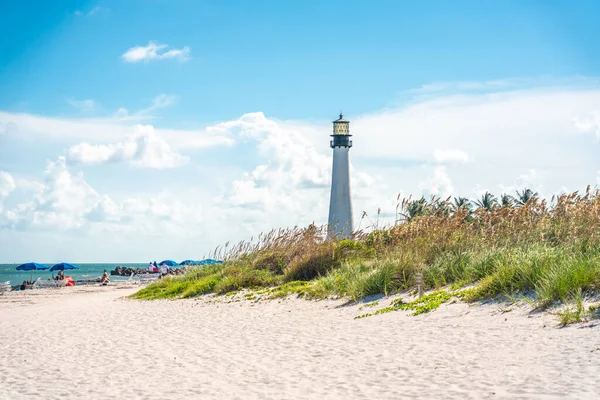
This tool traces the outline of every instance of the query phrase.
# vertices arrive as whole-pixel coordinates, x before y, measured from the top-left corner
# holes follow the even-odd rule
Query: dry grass
[[[275,230],[231,247],[227,244],[210,255],[226,261],[221,265],[190,270],[185,276],[150,285],[133,296],[140,299],[188,297],[209,292],[223,293],[243,288],[272,287],[289,282],[308,281],[301,291],[311,297],[347,296],[357,300],[372,294],[387,294],[416,287],[415,274],[422,271],[425,289],[433,289],[448,285],[458,288],[468,284],[478,283],[463,297],[471,301],[489,297],[506,296],[521,292],[534,293],[540,306],[545,307],[557,301],[572,301],[577,293],[595,291],[600,288],[600,195],[588,187],[584,194],[574,193],[554,196],[550,202],[538,199],[531,191],[519,201],[512,201],[510,196],[503,195],[500,205],[490,194],[480,200],[476,209],[466,199],[444,200],[405,200],[399,204],[399,217],[396,225],[367,233],[357,233],[352,240],[325,241],[326,227],[311,226],[301,229]]]

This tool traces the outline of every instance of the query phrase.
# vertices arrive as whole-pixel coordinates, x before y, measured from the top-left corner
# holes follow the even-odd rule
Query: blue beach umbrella
[[[194,260],[185,260],[181,262],[178,264],[180,265],[188,266],[193,265],[198,265],[198,262]]]
[[[178,263],[172,260],[163,260],[157,265],[161,265],[165,264],[170,267],[177,266],[178,264]]]
[[[50,268],[50,271],[65,270],[74,269],[78,269],[79,267],[75,265],[68,263],[63,262],[61,263],[56,264]]]
[[[199,265],[216,264],[220,264],[224,261],[212,259],[208,258],[210,259],[205,259],[198,262]]]
[[[16,270],[25,271],[41,270],[45,270],[49,268],[49,267],[43,264],[41,264],[33,262],[29,262],[18,266],[17,268],[16,266]]]

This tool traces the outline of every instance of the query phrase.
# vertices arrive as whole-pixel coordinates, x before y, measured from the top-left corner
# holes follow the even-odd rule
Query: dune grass
[[[416,288],[416,273],[422,273],[424,290],[435,290],[449,286],[454,291],[470,284],[472,288],[461,291],[461,299],[468,301],[507,297],[520,293],[532,295],[538,307],[544,308],[558,302],[567,303],[575,301],[580,294],[597,293],[600,288],[600,196],[589,188],[583,195],[576,193],[555,196],[549,204],[529,193],[521,203],[511,202],[502,195],[502,204],[494,203],[491,194],[478,202],[479,207],[474,210],[462,199],[455,199],[454,204],[440,199],[403,201],[399,221],[393,226],[357,234],[350,240],[325,240],[325,227],[310,226],[303,229],[274,230],[253,240],[217,250],[212,257],[226,260],[223,264],[192,268],[184,276],[166,279],[150,285],[131,296],[140,299],[168,299],[192,297],[208,293],[222,294],[243,289],[269,288],[267,297],[274,298],[295,294],[309,298],[345,297],[357,301],[371,295],[382,294],[387,295]]]

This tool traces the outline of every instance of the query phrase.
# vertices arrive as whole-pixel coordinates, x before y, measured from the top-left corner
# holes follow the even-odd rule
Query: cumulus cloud
[[[4,199],[8,197],[12,193],[16,187],[15,181],[11,174],[4,171],[0,171],[0,210],[2,212]]]
[[[469,161],[469,155],[463,151],[459,150],[447,149],[434,149],[434,158],[437,163],[451,163],[456,162],[461,163],[465,163]]]
[[[160,44],[154,41],[150,41],[147,46],[135,46],[126,51],[121,57],[125,62],[134,63],[142,61],[147,61],[163,59],[171,59],[169,58],[177,59],[181,61],[185,61],[189,60],[191,52],[191,48],[187,46],[180,49],[171,49],[167,50],[169,46],[168,45]]]
[[[124,141],[112,144],[108,144],[92,145],[84,142],[71,147],[67,151],[67,159],[69,163],[89,165],[110,163],[127,162],[139,167],[160,169],[180,167],[189,161],[189,157],[181,155],[173,151],[167,142],[163,139],[157,136],[152,126],[148,125],[138,125],[134,134],[126,138]]]
[[[244,206],[259,206],[265,209],[286,208],[306,209],[300,203],[315,203],[308,199],[306,191],[311,189],[328,187],[330,181],[331,161],[325,154],[317,152],[315,147],[304,137],[294,130],[272,120],[267,119],[261,112],[246,114],[237,120],[219,124],[208,129],[212,132],[227,132],[235,137],[249,138],[255,141],[258,153],[265,163],[256,166],[252,171],[244,173],[242,177],[233,181],[229,200],[233,205]]]
[[[530,189],[543,197],[550,197],[554,194],[567,192],[565,186],[561,185],[552,191],[546,192],[543,184],[544,178],[543,174],[532,168],[530,168],[516,177],[511,184],[506,185],[502,184],[498,185],[499,192],[503,193],[514,194],[518,191],[526,189]]]
[[[420,182],[419,186],[425,193],[438,196],[444,199],[450,196],[455,195],[455,190],[452,184],[452,182],[448,174],[446,166],[438,166],[433,169],[433,176],[427,179]]]
[[[118,142],[131,135],[132,128],[130,124],[149,117],[148,113],[143,110],[128,117],[127,110],[121,109],[118,117],[76,119],[56,118],[20,113],[12,113],[0,111],[0,133],[17,140],[64,143],[71,145],[83,141],[90,144],[102,144],[108,142]],[[167,142],[172,149],[189,151],[191,150],[217,146],[230,146],[235,143],[229,132],[208,127],[204,129],[184,129],[154,128],[155,135]],[[174,101],[174,96],[160,95],[154,101],[150,108],[155,109]]]
[[[595,111],[584,116],[580,116],[576,117],[574,121],[575,125],[580,131],[585,132],[591,132],[595,133],[596,137],[600,140],[600,111]]]
[[[332,157],[327,135],[319,128],[306,124],[269,119],[261,112],[246,114],[236,120],[228,121],[206,128],[211,133],[232,136],[236,142],[248,141],[254,145],[260,162],[248,171],[235,178],[224,194],[218,201],[222,209],[228,208],[230,217],[244,222],[240,226],[243,231],[250,235],[279,226],[305,225],[312,222],[325,223],[327,218]],[[351,165],[353,195],[357,209],[369,208],[369,212],[376,212],[378,205],[383,207],[381,193],[389,189],[382,177],[372,175],[364,171],[359,171]],[[323,139],[315,143],[311,138],[319,136]]]
[[[109,195],[100,193],[86,181],[82,172],[72,172],[67,163],[65,157],[61,156],[55,161],[49,162],[44,172],[44,180],[39,190],[29,202],[19,204],[15,207],[0,214],[0,226],[29,231],[75,231],[84,236],[89,234],[90,230],[96,226],[103,226],[104,232],[115,231],[180,235],[184,233],[180,229],[185,223],[194,224],[200,221],[197,201],[186,205],[173,196],[160,194],[149,198],[128,197],[119,204]],[[0,195],[14,190],[15,186],[9,175],[2,173],[0,177]]]
[[[82,174],[73,175],[68,170],[64,157],[59,157],[57,161],[49,162],[44,173],[44,183],[40,192],[34,195],[33,199],[27,203],[19,204],[15,209],[7,211],[5,218],[9,225],[23,229],[56,229],[63,230],[76,229],[82,226],[85,216],[95,205],[101,196],[91,187],[85,181]]]
[[[31,192],[38,192],[42,190],[44,185],[40,182],[36,180],[27,179],[23,178],[17,178],[19,179],[15,179],[16,187],[21,190]]]
[[[546,197],[567,187],[573,190],[581,189],[598,179],[600,167],[597,142],[581,131],[594,132],[593,113],[600,101],[600,90],[562,87],[488,93],[446,94],[417,99],[399,107],[366,115],[350,116],[354,145],[350,153],[352,189],[357,226],[361,211],[366,211],[372,220],[380,207],[382,216],[393,222],[398,192],[407,195],[469,196],[488,189],[495,194],[530,187]],[[207,249],[229,240],[235,241],[272,228],[326,222],[331,169],[330,122],[316,123],[277,120],[260,113],[247,113],[236,119],[193,130],[154,129],[155,138],[164,141],[172,153],[201,158],[192,150],[214,146],[228,146],[217,151],[227,156],[197,166],[199,176],[188,176],[193,167],[172,173],[167,184],[154,185],[165,190],[142,194],[109,188],[106,193],[88,192],[86,205],[73,208],[78,223],[64,224],[97,238],[120,238],[141,257],[148,248],[167,250]],[[69,120],[0,112],[0,123],[11,123],[20,134],[13,135],[8,131],[8,139],[34,138],[41,143],[67,143],[66,167],[74,169],[80,163],[147,162],[130,126],[119,120]],[[5,215],[13,215],[12,221],[28,221],[31,229],[38,227],[33,221],[51,221],[47,210],[30,206],[8,210]],[[183,239],[179,241],[160,241],[166,231]],[[111,254],[125,246],[115,242]],[[156,101],[157,106],[171,101],[163,98]],[[78,173],[70,171],[73,180],[77,181]],[[105,232],[128,232],[121,236]],[[122,114],[129,117],[135,114],[123,110]]]

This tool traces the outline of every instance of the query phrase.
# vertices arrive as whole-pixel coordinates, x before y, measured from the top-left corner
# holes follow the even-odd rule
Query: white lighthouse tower
[[[349,151],[352,146],[351,136],[349,130],[349,121],[343,119],[343,115],[340,112],[339,119],[333,121],[333,134],[330,142],[330,146],[333,150],[333,156],[332,179],[330,203],[328,223],[328,238],[347,238],[353,233],[353,216],[350,186],[349,163]]]

